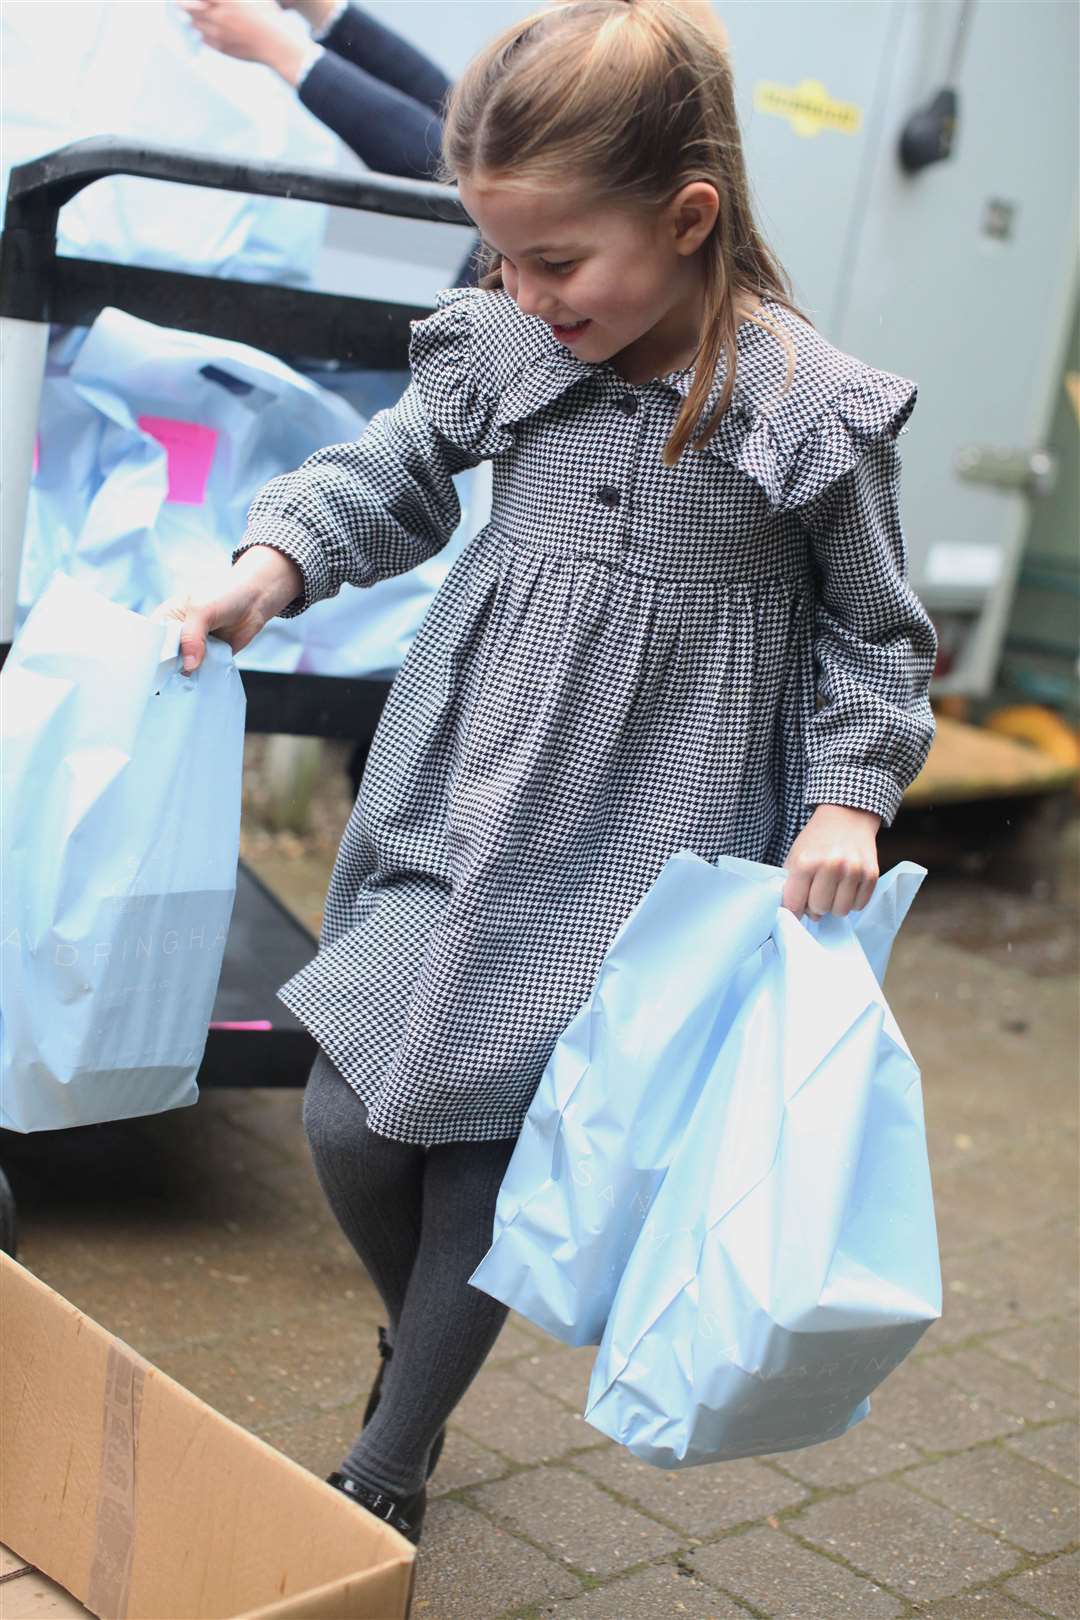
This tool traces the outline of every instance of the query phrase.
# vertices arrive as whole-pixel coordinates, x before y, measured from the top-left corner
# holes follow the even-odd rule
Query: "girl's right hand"
[[[207,634],[214,631],[229,643],[234,654],[250,643],[267,622],[303,593],[303,580],[299,566],[283,553],[269,546],[255,545],[238,557],[221,592],[211,599],[197,602],[188,597],[173,597],[159,605],[150,615],[153,620],[181,619],[180,649],[183,673],[194,673],[205,658]]]

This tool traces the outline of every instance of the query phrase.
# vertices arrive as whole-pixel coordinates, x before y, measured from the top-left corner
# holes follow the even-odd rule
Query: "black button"
[[[626,394],[617,399],[617,406],[623,413],[629,416],[634,415],[637,411],[639,407],[639,402],[636,396],[632,394]]]
[[[621,501],[621,495],[618,489],[608,486],[604,486],[597,490],[597,499],[603,504],[608,507],[617,507]]]

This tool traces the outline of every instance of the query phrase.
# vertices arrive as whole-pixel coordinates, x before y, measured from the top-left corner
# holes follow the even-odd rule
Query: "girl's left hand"
[[[815,921],[828,912],[844,917],[853,909],[862,909],[871,897],[879,874],[876,847],[876,836],[881,818],[875,813],[844,806],[819,805],[793,844],[784,867],[788,875],[780,903],[800,918],[806,913]]]

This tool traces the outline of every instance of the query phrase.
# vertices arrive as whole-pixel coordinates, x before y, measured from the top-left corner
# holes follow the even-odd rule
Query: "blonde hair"
[[[659,210],[690,182],[707,181],[717,189],[720,207],[716,223],[701,248],[704,288],[704,318],[693,383],[662,454],[663,465],[674,467],[688,443],[700,450],[717,430],[735,389],[739,300],[757,297],[781,304],[806,320],[793,303],[789,279],[756,228],[736,115],[732,74],[721,31],[704,27],[667,0],[568,0],[507,27],[472,60],[448,99],[438,177],[449,185],[478,174],[511,177],[514,183],[565,188],[568,173],[589,193],[614,204]],[[500,255],[484,249],[480,287],[490,290],[503,286]],[[793,370],[793,349],[787,334],[757,312],[747,317],[777,337],[788,350],[788,385]],[[700,425],[724,353],[724,384],[709,419]]]

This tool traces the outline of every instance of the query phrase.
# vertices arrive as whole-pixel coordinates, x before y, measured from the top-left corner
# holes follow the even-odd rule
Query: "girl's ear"
[[[715,186],[705,181],[694,181],[682,188],[670,202],[668,212],[675,251],[684,256],[696,251],[709,236],[715,225],[719,212],[719,197]]]

